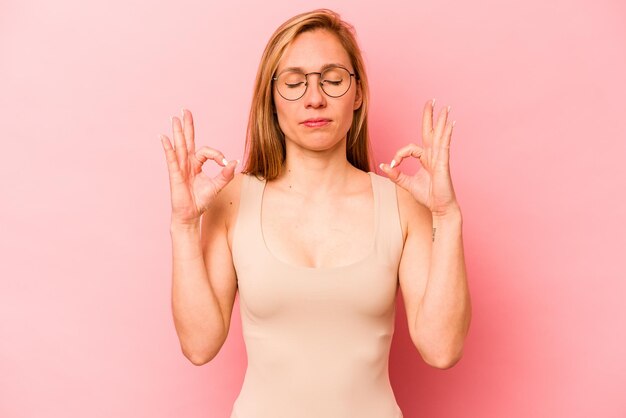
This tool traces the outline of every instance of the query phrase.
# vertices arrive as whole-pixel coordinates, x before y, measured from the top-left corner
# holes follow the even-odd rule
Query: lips
[[[323,118],[312,118],[306,120],[302,122],[302,124],[308,127],[318,127],[327,125],[330,121],[329,119]]]

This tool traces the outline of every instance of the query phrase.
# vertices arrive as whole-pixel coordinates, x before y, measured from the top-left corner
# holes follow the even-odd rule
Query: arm
[[[415,327],[419,344],[427,350],[441,368],[451,367],[458,362],[462,356],[464,340],[468,332],[471,319],[471,303],[467,281],[462,238],[462,216],[459,208],[459,212],[443,217],[433,217],[432,246],[429,271],[426,290],[415,319]]]
[[[172,207],[171,233],[173,258],[172,267],[172,310],[175,326],[184,355],[196,365],[208,362],[217,354],[227,336],[233,302],[236,290],[236,279],[227,237],[229,213],[225,208],[232,207],[231,186],[237,161],[228,161],[220,151],[206,146],[195,150],[193,117],[189,110],[181,109],[183,119],[171,117],[175,147],[167,136],[159,135],[165,153],[169,176]],[[218,175],[212,178],[202,173],[202,166],[209,160],[213,160],[223,167]]]
[[[172,225],[170,229],[172,241],[173,262],[172,283],[172,309],[175,327],[178,335],[183,353],[193,364],[200,365],[207,362],[206,358],[212,358],[221,345],[225,331],[223,318],[218,305],[216,296],[210,284],[201,249],[200,232],[200,225],[188,228]]]
[[[453,366],[461,358],[464,341],[468,331],[471,319],[471,304],[466,275],[462,239],[462,219],[460,210],[444,218],[436,217],[425,207],[419,204],[405,190],[397,189],[401,213],[407,224],[407,235],[399,270],[399,277],[406,309],[410,334],[413,342],[425,361],[431,366],[444,369]]]
[[[388,174],[390,179],[403,188],[401,209],[406,208],[403,219],[407,219],[407,235],[399,272],[412,339],[426,362],[439,368],[449,368],[461,358],[464,338],[467,334],[471,318],[471,304],[466,277],[462,238],[462,216],[453,188],[450,170],[450,146],[454,122],[448,124],[449,106],[440,112],[436,126],[433,127],[433,113],[435,100],[425,103],[422,126],[423,148],[412,143],[398,150],[390,165],[381,164],[381,168]],[[411,176],[394,167],[410,156],[418,158],[422,167],[417,173]]]
[[[172,309],[176,329],[184,355],[195,365],[205,364],[215,357],[223,345],[228,334],[237,285],[235,272],[227,239],[227,230],[225,220],[226,211],[231,207],[229,197],[231,190],[230,183],[202,216],[201,224],[187,228],[173,224],[171,229],[173,256]]]

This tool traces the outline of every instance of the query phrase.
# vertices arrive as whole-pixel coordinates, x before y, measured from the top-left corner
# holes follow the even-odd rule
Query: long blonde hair
[[[246,157],[241,172],[253,174],[271,181],[281,173],[286,154],[284,135],[280,129],[274,107],[272,89],[272,79],[287,46],[301,33],[318,29],[325,29],[336,35],[349,56],[362,91],[362,104],[354,113],[352,123],[347,135],[346,153],[348,161],[355,167],[365,171],[370,171],[370,149],[367,120],[369,99],[368,81],[362,56],[355,37],[356,32],[353,26],[342,20],[338,14],[328,9],[317,9],[310,12],[299,14],[286,21],[272,35],[263,53],[257,73],[253,91],[253,96],[248,123],[245,148]]]

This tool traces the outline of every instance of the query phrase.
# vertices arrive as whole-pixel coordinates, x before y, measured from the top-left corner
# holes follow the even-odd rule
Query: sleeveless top
[[[319,268],[293,265],[276,258],[265,244],[261,223],[261,207],[266,181],[245,173],[242,180],[240,202],[233,234],[232,253],[238,284],[243,336],[248,358],[248,364],[241,390],[233,405],[230,418],[399,418],[403,416],[395,398],[388,376],[388,362],[391,342],[394,331],[395,303],[398,286],[398,269],[404,242],[399,216],[395,185],[391,180],[368,171],[373,189],[375,221],[375,239],[368,254],[360,260],[349,265]]]

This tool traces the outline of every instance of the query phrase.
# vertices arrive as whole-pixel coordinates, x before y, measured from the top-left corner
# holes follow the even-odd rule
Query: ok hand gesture
[[[450,107],[441,111],[437,120],[437,124],[433,130],[433,120],[434,100],[425,103],[422,126],[423,148],[412,143],[398,150],[390,164],[380,164],[380,167],[392,181],[410,192],[417,201],[430,209],[434,217],[439,216],[444,216],[454,211],[458,211],[459,207],[452,184],[449,165],[449,150],[454,122],[447,123]],[[411,176],[400,171],[399,166],[403,159],[409,157],[417,157],[423,167]]]
[[[204,146],[195,151],[193,119],[190,111],[183,109],[183,123],[176,117],[172,117],[172,126],[175,143],[175,148],[173,148],[168,137],[164,135],[159,135],[166,155],[170,182],[172,206],[172,224],[187,225],[197,225],[203,212],[205,211],[221,189],[225,187],[234,177],[234,170],[239,160],[227,161],[220,151]],[[202,166],[209,158],[224,167],[216,177],[211,178],[202,173]]]

